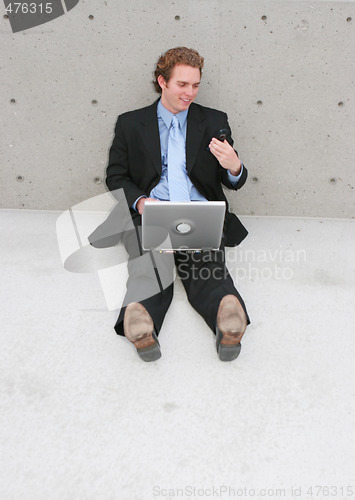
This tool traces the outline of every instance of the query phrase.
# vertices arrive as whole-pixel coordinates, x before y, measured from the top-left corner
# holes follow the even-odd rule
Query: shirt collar
[[[158,117],[159,117],[163,120],[165,124],[168,129],[170,128],[172,118],[173,118],[174,114],[167,110],[162,104],[160,99],[158,103],[157,112]],[[188,109],[176,114],[176,115],[179,121],[180,126],[180,130],[182,130],[186,123],[188,111]]]

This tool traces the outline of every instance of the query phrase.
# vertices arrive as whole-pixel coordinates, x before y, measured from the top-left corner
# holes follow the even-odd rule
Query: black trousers
[[[225,264],[225,253],[223,243],[219,251],[207,251],[191,253],[185,252],[165,253],[157,251],[143,251],[141,244],[141,225],[123,234],[122,240],[128,255],[128,270],[127,291],[115,328],[117,334],[124,335],[123,328],[123,322],[126,306],[133,302],[140,302],[146,309],[152,318],[158,335],[173,297],[174,277],[174,267],[184,286],[189,301],[192,306],[204,319],[213,332],[215,332],[217,312],[220,302],[224,296],[230,294],[236,296],[241,304],[246,314],[248,324],[251,323],[243,300],[236,288]]]

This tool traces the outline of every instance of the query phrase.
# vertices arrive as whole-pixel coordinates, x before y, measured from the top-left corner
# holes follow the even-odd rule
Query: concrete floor
[[[59,212],[2,210],[0,214],[2,295],[0,444],[2,448],[0,498],[27,500],[197,498],[350,498],[355,495],[354,463],[355,379],[354,358],[355,220],[241,217],[251,234],[238,248],[230,253],[230,269],[247,304],[252,324],[247,328],[240,357],[232,363],[221,363],[216,355],[213,335],[202,320],[188,305],[181,284],[177,283],[175,296],[160,335],[163,357],[156,363],[142,363],[129,341],[115,335],[113,327],[118,311],[108,311],[97,274],[74,274],[63,269],[57,243],[55,225]]]

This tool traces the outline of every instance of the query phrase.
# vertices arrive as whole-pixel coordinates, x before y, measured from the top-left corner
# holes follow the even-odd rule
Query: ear
[[[157,79],[157,81],[162,90],[166,88],[167,86],[167,84],[165,80],[162,75],[159,75]]]

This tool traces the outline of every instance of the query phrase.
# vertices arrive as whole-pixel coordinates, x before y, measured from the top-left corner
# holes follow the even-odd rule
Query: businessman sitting
[[[136,230],[128,231],[122,239],[129,254],[127,292],[124,306],[121,310],[115,328],[117,333],[124,336],[134,344],[140,357],[145,361],[153,361],[162,356],[158,339],[166,313],[173,297],[173,283],[164,288],[157,272],[159,266],[155,266],[155,274],[149,278],[158,282],[150,297],[135,301],[135,291],[146,278],[143,269],[133,266],[137,256],[146,254],[141,247],[139,235],[142,214],[147,200],[191,201],[225,201],[227,205],[221,249],[206,256],[206,252],[192,254],[176,251],[173,256],[177,272],[181,279],[190,303],[204,319],[216,336],[216,349],[221,361],[230,361],[238,357],[241,347],[240,342],[250,321],[244,302],[234,285],[233,281],[225,266],[224,246],[237,246],[247,235],[247,231],[237,217],[228,210],[228,204],[221,185],[236,191],[243,186],[247,178],[247,173],[234,148],[226,113],[193,103],[199,90],[204,60],[196,50],[180,47],[169,50],[159,58],[156,66],[154,85],[161,97],[149,106],[122,114],[118,118],[115,130],[115,136],[110,150],[106,182],[111,191],[123,189]],[[217,138],[220,129],[225,129],[226,138],[222,141]],[[208,269],[207,273],[195,272]],[[194,273],[185,271],[194,268]]]

